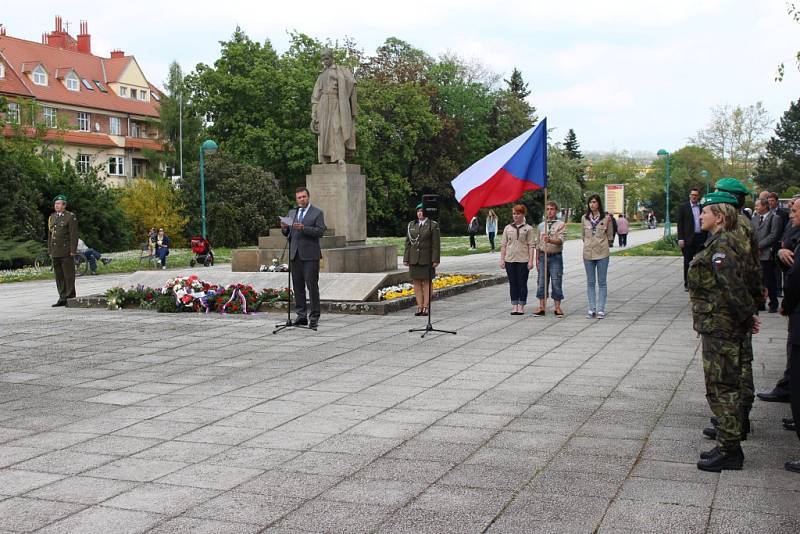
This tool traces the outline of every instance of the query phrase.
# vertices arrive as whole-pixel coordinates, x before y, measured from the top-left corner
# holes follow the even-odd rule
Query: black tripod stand
[[[433,266],[431,265],[428,271],[428,278],[430,290],[430,296],[428,300],[427,319],[427,323],[424,328],[410,329],[409,332],[423,332],[420,338],[423,338],[430,332],[446,333],[455,335],[458,332],[433,328],[431,321],[432,313],[432,308],[431,304],[433,299]]]
[[[287,286],[288,290],[287,315],[285,323],[280,323],[276,324],[272,334],[276,334],[281,331],[288,328],[303,328],[308,329],[308,326],[294,324],[291,318],[292,290],[292,278],[291,274],[292,270],[291,263],[291,235],[293,230],[293,226],[296,220],[298,210],[295,207],[295,212],[293,217],[292,224],[289,228],[289,232],[286,237],[286,242],[281,257],[281,262],[288,248],[289,252],[289,257],[287,263],[288,268],[287,272],[288,276],[288,282]]]

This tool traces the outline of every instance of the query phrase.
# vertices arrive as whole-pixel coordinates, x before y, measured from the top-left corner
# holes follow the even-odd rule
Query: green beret
[[[58,194],[53,200],[54,203],[58,201],[62,201],[67,202],[67,199],[65,195],[61,194]]]
[[[423,209],[423,203],[419,203],[416,207],[416,210]]]
[[[716,182],[715,187],[717,190],[734,194],[739,194],[746,195],[751,192],[738,180],[734,178],[730,177],[725,177],[727,178],[722,178]]]
[[[706,194],[701,200],[702,208],[708,205],[719,204],[730,204],[734,206],[738,205],[738,200],[734,195],[728,192],[723,191],[719,191]]]

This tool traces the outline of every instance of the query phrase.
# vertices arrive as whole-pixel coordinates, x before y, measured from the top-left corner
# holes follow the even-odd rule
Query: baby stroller
[[[193,267],[197,264],[201,264],[206,267],[214,265],[214,255],[208,240],[199,236],[193,236],[190,241],[191,249],[195,256],[190,262],[190,266]]]

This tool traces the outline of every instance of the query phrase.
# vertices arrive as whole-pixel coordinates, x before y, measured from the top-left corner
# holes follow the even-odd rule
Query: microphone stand
[[[287,286],[288,290],[287,317],[285,323],[280,323],[276,324],[272,334],[276,334],[281,331],[288,328],[309,328],[306,326],[294,324],[291,318],[292,290],[292,279],[291,274],[292,270],[291,263],[291,236],[294,229],[293,226],[296,221],[298,212],[298,208],[295,208],[295,212],[293,216],[292,224],[289,228],[289,232],[286,236],[286,241],[284,250],[284,254],[288,247],[289,253],[289,257],[287,263],[288,268],[287,272],[288,278],[288,282]],[[283,259],[283,253],[281,257]]]
[[[458,332],[454,331],[433,328],[431,320],[432,314],[433,286],[433,274],[434,268],[431,262],[428,271],[428,277],[430,293],[428,300],[427,319],[427,323],[424,328],[410,329],[409,332],[423,332],[420,337],[423,338],[430,332],[446,333],[455,335]]]

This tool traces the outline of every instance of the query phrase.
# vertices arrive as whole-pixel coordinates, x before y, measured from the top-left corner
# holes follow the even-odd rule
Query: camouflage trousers
[[[749,414],[753,404],[755,395],[754,388],[752,364],[753,362],[752,333],[748,332],[746,339],[742,343],[742,347],[740,357],[740,400],[743,414]]]
[[[750,338],[742,339],[717,337],[703,334],[702,339],[702,351],[706,390],[706,396],[710,409],[720,422],[717,428],[717,440],[721,449],[728,451],[736,448],[739,444],[741,437],[742,395],[742,369],[741,364],[745,346]]]

